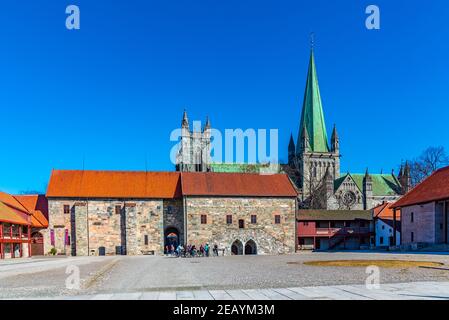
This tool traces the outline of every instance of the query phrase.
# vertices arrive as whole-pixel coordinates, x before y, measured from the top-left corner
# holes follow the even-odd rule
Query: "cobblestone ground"
[[[173,291],[224,290],[306,287],[364,284],[367,277],[366,268],[350,267],[320,267],[303,265],[304,261],[360,259],[389,259],[443,262],[443,266],[436,268],[416,268],[380,269],[380,284],[423,281],[442,282],[449,281],[449,255],[437,254],[404,254],[348,252],[338,252],[336,253],[306,253],[278,256],[236,256],[208,258],[182,258],[150,256],[84,257],[31,259],[23,260],[5,260],[0,262],[0,298],[30,298],[72,296],[107,294]],[[67,266],[79,266],[81,282],[81,287],[78,291],[66,289]]]

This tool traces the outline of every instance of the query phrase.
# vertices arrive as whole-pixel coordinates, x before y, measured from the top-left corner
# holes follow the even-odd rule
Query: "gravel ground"
[[[449,281],[449,255],[437,254],[404,254],[349,252],[339,252],[335,253],[304,253],[281,256],[236,256],[208,258],[182,258],[150,256],[120,257],[80,257],[55,260],[27,260],[20,264],[0,263],[0,298],[30,297],[104,293],[168,290],[229,289],[276,288],[302,286],[317,286],[347,284],[364,284],[367,276],[365,268],[353,267],[320,267],[303,265],[304,261],[325,260],[370,259],[388,259],[430,261],[441,262],[446,264],[440,268],[417,268],[381,269],[381,283],[391,283],[421,281]],[[75,292],[65,288],[66,266],[73,264],[79,266],[83,286],[81,290]]]

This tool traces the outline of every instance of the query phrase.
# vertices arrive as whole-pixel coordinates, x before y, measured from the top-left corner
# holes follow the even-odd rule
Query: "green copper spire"
[[[301,145],[301,134],[305,127],[309,138],[309,151],[316,152],[330,152],[329,148],[325,123],[317,75],[313,50],[312,47],[310,58],[307,79],[301,117],[300,128],[298,137],[297,148]],[[298,149],[297,154],[303,150]]]

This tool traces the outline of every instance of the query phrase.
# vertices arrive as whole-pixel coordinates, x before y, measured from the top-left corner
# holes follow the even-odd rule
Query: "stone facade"
[[[401,208],[401,243],[405,245],[413,243],[438,244],[442,244],[446,243],[446,233],[449,228],[449,219],[446,219],[446,213],[444,212],[449,206],[449,202],[446,202],[446,206],[443,202],[432,202],[424,204],[408,206]]]
[[[278,254],[291,253],[295,251],[295,210],[296,200],[291,198],[224,197],[186,197],[187,230],[187,242],[197,245],[208,243],[212,246],[217,244],[220,249],[225,249],[224,254],[231,254],[232,245],[236,242],[241,244],[243,250],[239,253],[244,253],[245,244],[252,240],[256,247],[257,254]],[[256,216],[256,223],[252,223],[251,218],[252,214]],[[228,224],[227,215],[232,216],[232,223]],[[276,223],[276,215],[280,215],[280,222]],[[206,221],[202,220],[201,215],[206,216]],[[243,229],[239,225],[243,219]]]
[[[124,254],[131,255],[154,254],[163,254],[167,235],[172,232],[178,235],[178,243],[186,243],[200,245],[205,243],[216,244],[225,250],[225,254],[231,254],[232,243],[237,240],[242,243],[242,252],[245,245],[252,239],[258,254],[278,254],[295,252],[295,198],[200,197],[186,197],[186,199],[157,199],[139,200],[97,199],[93,200],[79,199],[49,199],[49,227],[44,233],[44,243],[47,254],[53,246],[59,254],[83,256],[103,254],[107,255]],[[207,215],[207,224],[201,224],[201,214]],[[227,224],[226,215],[232,215],[232,224]],[[251,223],[251,215],[256,215],[257,223]],[[239,220],[244,220],[244,228],[239,228]],[[276,215],[280,216],[279,223],[275,223]],[[187,213],[187,221],[183,218]],[[68,205],[69,211],[64,209]]]
[[[167,206],[163,200],[133,200],[105,199],[87,200],[53,199],[49,198],[49,227],[44,234],[44,242],[47,253],[51,247],[55,247],[58,253],[77,255],[98,255],[103,248],[106,255],[110,255],[120,253],[134,255],[150,253],[162,253],[164,240],[163,228],[164,222],[164,212]],[[69,206],[70,212],[64,214],[64,206]],[[54,243],[52,244],[50,233],[54,233]],[[69,242],[64,238],[67,231],[69,235]]]
[[[419,243],[435,243],[435,203],[432,202],[427,204],[410,206],[401,209],[401,244]]]

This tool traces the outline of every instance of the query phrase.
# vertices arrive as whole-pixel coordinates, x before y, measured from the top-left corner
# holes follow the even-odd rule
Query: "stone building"
[[[286,175],[229,174],[225,173],[149,172],[90,171],[74,171],[56,170],[52,172],[47,193],[49,209],[49,226],[44,237],[46,248],[55,247],[59,253],[75,255],[101,255],[126,254],[130,255],[151,254],[162,254],[166,245],[184,243],[199,245],[207,243],[211,245],[216,244],[227,254],[275,254],[295,252],[295,228],[296,192]]]

